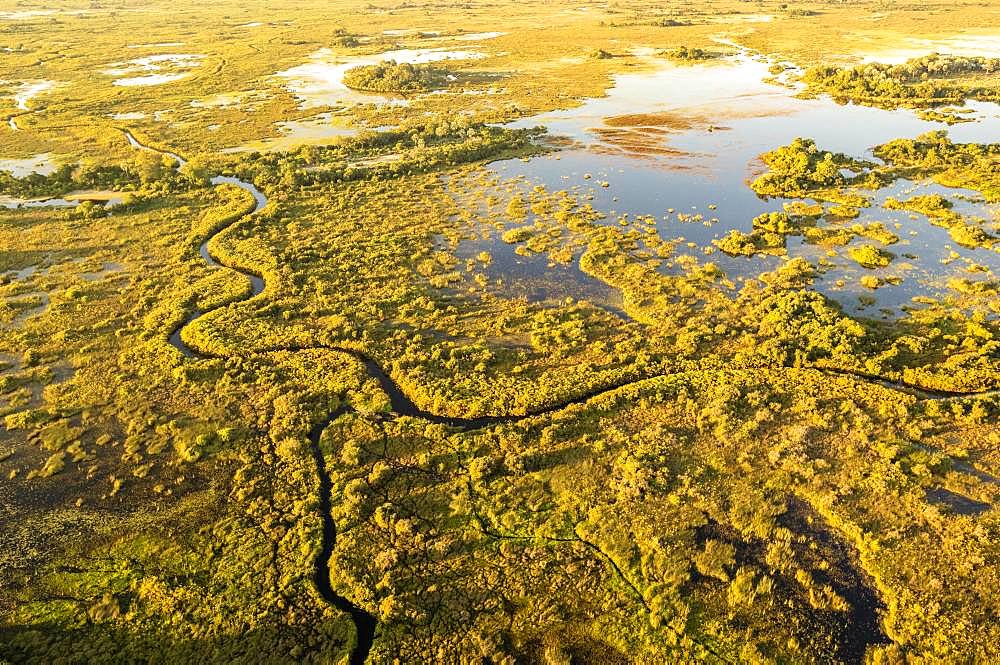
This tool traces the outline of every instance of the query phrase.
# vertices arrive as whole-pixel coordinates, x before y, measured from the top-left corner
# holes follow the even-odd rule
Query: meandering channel
[[[336,544],[337,526],[331,515],[331,496],[332,486],[320,444],[323,430],[346,410],[342,408],[330,414],[310,431],[308,438],[319,478],[319,510],[322,523],[322,534],[320,551],[314,563],[314,584],[319,594],[326,602],[349,615],[355,627],[356,643],[351,652],[349,660],[350,665],[364,665],[373,646],[377,623],[376,617],[335,591],[331,583],[329,562]],[[247,299],[254,297],[263,292],[265,285],[263,277],[224,264],[212,256],[208,246],[211,239],[226,229],[227,225],[208,237],[199,246],[200,256],[212,267],[220,266],[229,268],[249,279],[251,283],[251,292]],[[211,179],[212,184],[230,184],[245,190],[253,196],[256,205],[248,215],[256,214],[267,205],[267,197],[251,183],[227,176],[217,176]],[[186,346],[181,337],[181,331],[193,321],[212,310],[192,312],[171,334],[168,341],[186,357],[211,357]],[[138,141],[128,129],[122,129],[124,134],[132,147],[162,154],[174,160],[179,170],[186,162],[184,158],[175,153],[150,147]]]
[[[329,562],[335,548],[337,533],[336,524],[331,516],[331,495],[332,485],[320,444],[323,432],[336,418],[346,412],[347,408],[341,408],[328,415],[324,421],[313,427],[309,434],[310,448],[316,465],[319,478],[319,507],[323,520],[321,551],[316,560],[314,572],[314,583],[321,596],[330,604],[349,615],[354,623],[356,634],[356,644],[350,655],[349,661],[350,665],[364,665],[373,645],[377,624],[377,618],[335,591],[331,585]]]
[[[350,615],[356,630],[357,642],[350,656],[350,665],[363,665],[373,645],[377,624],[377,618],[334,590],[330,581],[329,563],[336,541],[337,527],[331,516],[331,483],[320,444],[323,431],[347,409],[341,408],[330,414],[309,432],[310,448],[316,464],[319,477],[319,506],[323,525],[321,550],[315,562],[314,577],[316,588],[325,601]],[[377,361],[360,350],[332,345],[269,348],[264,351],[299,351],[323,349],[347,354],[362,362],[369,376],[375,379],[389,398],[392,413],[398,416],[411,416],[466,431],[470,431],[497,424],[510,423],[558,411],[633,384],[666,375],[657,374],[631,378],[525,414],[484,416],[467,418],[444,416],[426,411],[413,402]],[[261,294],[266,286],[263,276],[226,264],[212,255],[209,246],[211,240],[235,223],[262,210],[268,203],[268,198],[251,183],[229,176],[216,176],[211,179],[212,184],[228,184],[241,188],[253,196],[256,205],[249,213],[218,229],[200,244],[199,253],[209,266],[227,268],[247,278],[251,284],[250,294],[243,299],[248,300]],[[1000,394],[1000,389],[972,392],[932,390],[870,374],[844,369],[811,367],[828,374],[849,376],[913,395],[922,400],[941,400]],[[185,317],[169,336],[169,342],[186,357],[207,359],[225,357],[191,348],[181,338],[182,329],[213,310],[197,310]],[[142,144],[128,129],[121,129],[130,144],[135,149],[157,152],[174,160],[179,170],[186,162],[179,154]]]
[[[517,415],[484,416],[469,418],[442,416],[427,411],[417,406],[375,360],[360,350],[333,345],[306,346],[269,348],[264,351],[298,351],[324,349],[348,354],[363,362],[367,371],[389,396],[393,414],[417,417],[433,422],[471,430],[494,424],[507,423],[560,410],[574,404],[583,403],[597,396],[662,374],[631,378],[593,391],[536,411]],[[252,183],[229,176],[216,176],[210,179],[213,185],[229,184],[247,191],[254,198],[255,206],[248,214],[218,229],[200,244],[199,253],[209,266],[227,268],[247,278],[251,284],[250,294],[243,299],[248,300],[261,294],[266,286],[263,276],[225,263],[212,256],[208,246],[211,240],[235,223],[257,213],[267,205],[268,198]],[[831,374],[849,376],[913,395],[922,400],[939,400],[1000,395],[1000,388],[977,391],[960,391],[928,388],[856,370],[828,367],[802,367]],[[183,342],[181,331],[189,324],[213,310],[197,310],[185,318],[170,334],[170,343],[186,357],[205,358],[224,357],[192,349]],[[188,163],[179,154],[143,144],[127,129],[122,129],[132,148],[161,153],[174,160],[179,168]]]

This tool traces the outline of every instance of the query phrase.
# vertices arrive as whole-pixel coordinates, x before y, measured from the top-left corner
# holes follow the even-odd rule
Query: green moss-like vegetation
[[[810,93],[827,93],[840,100],[886,107],[906,106],[919,107],[961,103],[968,99],[995,101],[999,94],[994,83],[980,84],[975,80],[975,76],[992,76],[1000,71],[1000,59],[932,54],[895,65],[872,63],[847,68],[825,65],[812,67],[802,75]]]
[[[977,118],[969,115],[971,109],[958,109],[950,107],[939,109],[928,108],[920,109],[917,113],[918,117],[924,120],[932,122],[942,122],[949,125],[953,125],[971,122],[975,122]]]
[[[928,174],[937,182],[950,187],[962,187],[980,192],[990,202],[1000,201],[1000,185],[997,173],[997,162],[1000,157],[1000,144],[957,144],[951,141],[945,132],[933,132],[921,136],[916,139],[900,139],[875,148],[875,155],[888,162],[900,175],[906,175],[908,171]]]
[[[849,257],[862,266],[871,269],[888,266],[894,256],[889,252],[869,244],[864,244],[856,247],[851,247],[848,251]]]
[[[448,71],[434,66],[387,61],[380,63],[355,67],[347,70],[344,75],[343,81],[346,86],[357,90],[373,92],[404,93],[402,94],[424,92],[446,86],[448,82]]]
[[[661,51],[660,55],[675,61],[686,62],[693,62],[711,60],[720,57],[719,53],[696,47],[681,46],[677,48]]]
[[[765,231],[755,231],[748,235],[734,229],[721,239],[714,240],[713,244],[727,254],[751,256],[762,251],[775,251],[784,253],[785,237],[779,232]],[[755,226],[757,221],[755,218]]]
[[[631,322],[617,321],[587,302],[529,306],[477,290],[459,299],[449,294],[466,279],[436,239],[460,235],[462,202],[486,176],[468,166],[442,182],[444,165],[414,147],[393,170],[364,169],[347,178],[307,176],[294,185],[278,177],[285,157],[261,156],[232,164],[273,195],[262,214],[239,219],[212,241],[216,257],[267,275],[268,289],[255,300],[241,301],[242,277],[205,268],[190,244],[246,210],[246,196],[228,187],[171,190],[142,207],[93,220],[83,236],[73,217],[42,210],[9,212],[8,235],[32,228],[24,255],[57,235],[93,262],[105,257],[98,238],[140,233],[150,254],[134,256],[127,276],[61,296],[5,343],[36,350],[18,363],[13,391],[47,379],[32,368],[56,367],[76,338],[94,338],[69,379],[8,412],[19,453],[3,462],[21,487],[41,486],[82,507],[72,523],[79,538],[6,582],[11,605],[2,656],[17,660],[50,660],[82,654],[98,663],[156,657],[227,661],[252,648],[286,661],[344,658],[357,638],[350,622],[315,593],[312,576],[319,546],[318,486],[307,433],[329,413],[342,410],[317,443],[331,480],[331,517],[339,528],[330,563],[332,588],[379,619],[374,662],[405,652],[427,660],[439,652],[496,659],[582,654],[603,662],[639,651],[656,660],[739,658],[750,652],[778,658],[851,658],[850,647],[878,653],[973,653],[1000,638],[980,631],[973,642],[953,625],[980,621],[992,607],[950,602],[946,621],[922,613],[925,603],[963,597],[995,582],[989,575],[967,576],[968,550],[938,561],[942,585],[928,583],[916,542],[891,536],[916,520],[929,539],[943,520],[964,535],[976,527],[927,504],[925,489],[941,484],[986,498],[992,490],[949,470],[954,451],[935,434],[937,422],[960,426],[968,443],[961,455],[980,460],[996,405],[988,399],[938,408],[873,383],[792,365],[845,367],[932,385],[983,386],[996,371],[990,345],[968,346],[964,340],[997,334],[988,326],[927,318],[898,337],[851,320],[818,294],[803,290],[812,270],[798,261],[724,296],[724,274],[641,231],[604,226],[600,215],[569,195],[536,190],[495,204],[497,213],[513,212],[506,240],[518,244],[549,237],[536,251],[579,255],[582,269],[621,290]],[[463,432],[413,416],[387,420],[388,398],[353,357],[329,350],[273,351],[322,343],[362,349],[381,364],[410,398],[433,413],[463,415],[528,412],[616,384],[628,384],[582,403],[512,423]],[[183,329],[185,342],[221,358],[185,361],[165,340],[181,312],[231,302]],[[397,143],[366,139],[307,156],[316,166],[372,159]],[[673,277],[656,273],[633,248],[637,236],[680,270]],[[106,518],[117,506],[161,504],[154,516]],[[756,223],[781,233],[794,226],[793,214],[776,212]],[[44,538],[47,512],[24,511],[19,518]],[[70,277],[51,271],[26,288],[51,287]],[[103,407],[109,380],[124,401]],[[121,334],[103,334],[111,319]],[[517,213],[531,210],[530,227]]]
[[[878,190],[900,179],[930,179],[949,187],[970,189],[980,193],[988,201],[996,201],[1000,195],[997,178],[1000,147],[994,145],[954,144],[944,132],[933,132],[914,139],[899,139],[874,148],[874,154],[885,162],[884,166],[866,165],[847,158],[820,151],[811,140],[800,139],[760,157],[771,169],[750,185],[758,194],[786,198],[808,197],[818,201],[836,201],[829,211],[835,217],[856,217],[860,208],[869,206],[868,192]],[[951,201],[938,194],[915,196],[903,201],[888,196],[882,205],[885,209],[913,211],[924,215],[934,224],[944,227],[958,244],[972,248],[991,248],[998,240],[982,226],[981,220],[970,220],[953,211]],[[802,228],[801,233],[809,240],[823,244],[845,244],[858,235],[889,245],[898,241],[898,237],[878,222],[844,228]],[[790,219],[768,217],[754,224],[763,229],[793,231]],[[881,261],[867,263],[852,254],[853,258],[866,267],[885,264]],[[841,169],[845,169],[854,174],[848,177]],[[749,250],[750,244],[743,243],[744,250]]]
[[[812,140],[799,138],[788,145],[764,154],[759,158],[770,168],[769,172],[756,179],[752,185],[754,191],[763,196],[804,196],[806,192],[828,189],[834,189],[845,184],[847,179],[841,170],[860,170],[864,165],[847,156],[820,151]]]

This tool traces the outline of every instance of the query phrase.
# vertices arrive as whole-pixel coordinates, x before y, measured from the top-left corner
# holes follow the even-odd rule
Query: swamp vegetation
[[[1000,225],[1000,144],[966,139],[984,115],[948,107],[994,98],[996,59],[928,54],[899,65],[858,63],[821,36],[829,62],[809,60],[817,25],[848,42],[877,5],[716,2],[612,5],[598,10],[570,1],[509,6],[474,2],[462,10],[402,3],[160,5],[0,11],[0,79],[58,83],[9,87],[0,157],[53,164],[30,172],[0,169],[0,362],[0,662],[617,663],[863,663],[990,662],[1000,656],[1000,455]],[[736,165],[740,187],[761,209],[731,222],[723,196],[689,209],[653,209],[620,185],[628,159],[661,165],[664,184],[697,152],[683,141],[731,131],[702,107],[604,114],[598,141],[563,136],[535,113],[573,107],[640,72],[724,77],[735,57],[754,59],[802,88],[773,87],[788,105],[802,92],[865,105],[940,112],[930,132],[901,135],[860,152],[804,135]],[[854,310],[824,288],[832,280],[857,285],[861,302],[905,285],[909,298],[890,314]],[[289,147],[256,150],[288,121],[308,121],[324,130]],[[900,33],[924,38],[926,9],[882,2]],[[941,29],[1000,20],[979,4],[941,8]],[[83,37],[100,18],[115,27],[91,45]],[[172,82],[115,85],[124,77],[173,76]],[[516,170],[557,169],[547,182]]]

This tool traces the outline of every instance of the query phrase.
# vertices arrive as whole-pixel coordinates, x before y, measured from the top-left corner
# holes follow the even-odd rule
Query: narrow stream
[[[377,618],[334,590],[331,583],[329,562],[336,542],[336,525],[331,515],[331,482],[320,445],[322,431],[344,411],[338,409],[310,431],[308,438],[319,478],[319,511],[323,526],[321,548],[314,565],[314,583],[318,592],[327,603],[350,615],[356,631],[356,643],[350,654],[349,665],[364,665],[374,643]],[[249,279],[251,283],[251,293],[246,299],[254,297],[263,292],[265,283],[262,277],[223,264],[210,254],[208,247],[210,240],[229,227],[224,227],[204,240],[200,246],[199,253],[210,266],[229,268]],[[251,183],[227,176],[215,176],[211,181],[214,185],[229,184],[239,187],[250,193],[255,201],[255,207],[248,215],[254,215],[266,206],[268,198]],[[170,334],[169,342],[186,357],[206,358],[210,357],[187,346],[181,338],[181,329],[211,310],[193,312]],[[127,130],[122,130],[133,148],[157,152],[174,159],[179,169],[187,162],[178,154],[152,148],[141,143]]]
[[[264,291],[265,283],[262,276],[222,264],[209,251],[209,242],[228,227],[228,225],[206,238],[199,247],[199,254],[210,267],[227,267],[247,278],[251,285],[251,293],[246,299],[254,298]],[[247,216],[255,214],[267,206],[268,198],[251,183],[229,176],[216,176],[210,179],[213,185],[228,184],[241,188],[253,196],[256,205]],[[196,310],[185,318],[172,332],[168,341],[186,357],[192,358],[196,357],[203,358],[209,357],[188,347],[182,340],[181,331],[192,322],[211,311]],[[139,142],[129,130],[124,128],[123,132],[131,146],[136,149],[159,153],[174,160],[178,169],[184,166],[188,161],[176,153],[151,147]]]
[[[356,629],[356,644],[350,655],[349,665],[364,665],[373,645],[378,621],[375,616],[334,591],[330,579],[329,561],[332,557],[337,535],[336,524],[331,516],[331,495],[332,485],[320,444],[323,431],[346,410],[342,408],[333,412],[322,422],[316,425],[309,433],[310,448],[318,471],[320,504],[319,508],[323,523],[321,549],[315,563],[314,582],[319,593],[329,604],[350,615]]]

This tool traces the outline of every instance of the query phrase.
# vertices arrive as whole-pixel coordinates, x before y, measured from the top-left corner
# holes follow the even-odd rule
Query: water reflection
[[[614,220],[620,214],[655,216],[659,233],[664,239],[681,238],[704,249],[733,229],[748,233],[755,215],[782,209],[783,200],[762,200],[747,185],[765,169],[757,156],[800,137],[813,137],[820,148],[874,161],[871,149],[879,144],[944,128],[955,142],[991,142],[1000,130],[997,105],[970,102],[977,121],[954,126],[920,119],[910,110],[887,110],[835,103],[828,98],[799,99],[786,87],[769,82],[768,62],[742,54],[703,65],[660,64],[654,71],[617,76],[606,97],[588,100],[578,108],[551,112],[516,122],[517,127],[547,126],[551,135],[570,140],[570,148],[528,160],[508,160],[489,167],[503,180],[524,179],[526,189],[541,184],[551,191],[569,190]],[[992,279],[1000,266],[1000,254],[987,248],[971,249],[957,245],[943,228],[931,224],[926,217],[881,209],[886,197],[904,198],[913,194],[941,193],[952,200],[958,213],[993,220],[997,207],[984,205],[978,194],[922,182],[900,181],[870,197],[873,205],[845,224],[881,222],[901,239],[889,249],[901,257],[885,268],[869,271],[847,258],[848,247],[820,247],[789,236],[787,254],[827,263],[815,287],[849,307],[895,314],[915,296],[944,294],[946,278]],[[734,278],[750,278],[781,264],[778,257],[731,257],[715,251],[710,258]],[[860,276],[869,274],[884,278],[886,284],[874,291],[859,285]],[[667,210],[704,214],[701,223],[685,223]],[[987,269],[970,274],[971,263]]]

